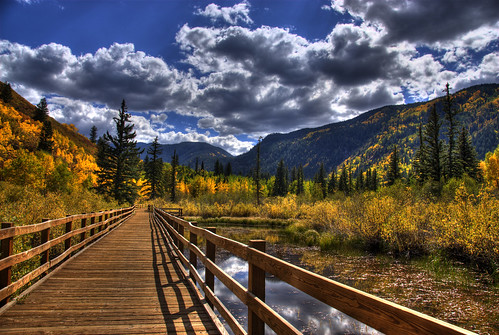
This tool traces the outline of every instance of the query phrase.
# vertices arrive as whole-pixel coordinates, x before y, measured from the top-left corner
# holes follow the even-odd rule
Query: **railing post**
[[[265,271],[259,267],[255,264],[249,263],[248,282],[248,290],[265,303]],[[254,313],[250,310],[248,310],[248,335],[263,335],[265,325],[263,321]],[[265,240],[249,240],[249,246],[260,251],[265,252],[266,242]]]
[[[70,221],[66,223],[65,228],[65,234],[67,234],[71,232],[72,230],[72,221]],[[69,249],[71,246],[71,237],[65,239],[65,251]],[[67,215],[68,217],[71,215]]]
[[[9,237],[1,241],[1,247],[2,259],[10,256],[13,252],[13,237]],[[10,266],[0,272],[0,289],[3,289],[11,284],[11,276],[12,272]],[[12,223],[2,223],[1,228],[3,229],[12,227]],[[10,299],[10,297],[8,297],[1,301],[0,302],[0,307],[5,305]]]
[[[102,223],[103,219],[103,211],[98,212],[100,213],[99,217],[98,218],[98,222],[99,224]],[[103,229],[102,225],[99,225],[98,230],[97,232],[101,232],[102,228]]]
[[[189,260],[194,269],[197,269],[197,256],[191,249],[189,252]],[[197,246],[197,234],[196,234],[191,231],[189,233],[189,239],[190,243],[196,246]],[[192,272],[190,270],[190,276],[193,280],[194,278],[194,276]],[[192,222],[190,223],[194,226],[197,226],[197,222]]]
[[[47,243],[49,241],[50,229],[51,228],[47,228],[41,231],[41,244]],[[41,253],[40,265],[42,265],[48,262],[49,260],[49,253],[50,249],[47,250]],[[50,219],[45,218],[41,220],[43,221],[41,222],[45,222],[49,220]]]
[[[94,216],[92,216],[90,222],[90,226],[92,226],[93,227],[90,231],[90,236],[93,236],[95,233],[95,229],[93,226],[95,223],[95,214],[94,212],[90,213]]]
[[[207,239],[206,242],[206,255],[208,259],[215,263],[216,251],[216,245]],[[210,288],[213,293],[214,291],[214,275],[210,270],[206,269],[205,274],[205,281],[206,285]],[[216,234],[216,227],[209,227],[205,229]],[[208,300],[208,303],[211,308],[213,308],[213,304]]]
[[[80,242],[83,242],[84,241],[86,237],[86,233],[84,232],[80,234]],[[86,226],[86,218],[82,218],[84,219],[81,219],[81,228],[85,228]],[[81,247],[83,248],[86,246],[84,245]]]

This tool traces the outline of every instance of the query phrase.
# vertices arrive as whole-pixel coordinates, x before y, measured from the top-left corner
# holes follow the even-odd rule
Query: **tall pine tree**
[[[430,112],[427,124],[424,130],[423,137],[425,144],[423,154],[424,156],[423,161],[425,165],[424,168],[428,175],[429,179],[439,184],[442,176],[442,149],[443,145],[440,139],[440,134],[441,122],[434,104]]]
[[[470,136],[466,128],[463,126],[459,135],[457,145],[458,153],[457,162],[459,166],[460,170],[460,175],[465,174],[478,181],[482,179],[482,175],[481,170],[479,167],[479,161],[475,150],[471,142]]]
[[[45,121],[46,121],[49,115],[49,112],[47,103],[46,98],[42,98],[38,104],[37,103],[34,117],[34,119],[43,123]]]
[[[446,153],[444,169],[446,178],[449,179],[454,177],[458,177],[459,173],[458,160],[458,154],[456,146],[455,139],[457,132],[457,125],[458,127],[456,116],[459,111],[453,107],[454,98],[450,94],[450,90],[449,83],[447,83],[445,88],[446,96],[444,100],[444,110],[445,118],[448,123],[448,128],[446,133],[448,140],[447,153]]]
[[[124,99],[120,108],[118,117],[113,118],[116,128],[116,135],[111,135],[108,131],[99,141],[97,163],[100,169],[98,176],[99,190],[113,197],[121,204],[128,203],[133,204],[138,195],[138,189],[136,182],[140,176],[139,164],[141,151],[137,148],[135,138],[137,133],[133,131],[134,125],[130,122],[131,115],[127,113],[127,107]]]
[[[12,89],[10,83],[8,83],[4,85],[1,92],[0,97],[5,103],[10,103],[12,99]]]
[[[162,194],[162,182],[163,178],[162,174],[163,168],[163,162],[160,157],[162,150],[158,141],[158,137],[157,136],[151,144],[147,151],[148,157],[151,156],[145,164],[145,175],[150,185],[150,191],[149,198],[154,199],[158,197]]]
[[[391,154],[389,158],[389,165],[387,175],[387,185],[390,186],[394,184],[396,180],[400,179],[400,170],[398,152],[397,145],[394,145],[394,147]]]
[[[95,144],[97,141],[97,128],[94,124],[91,128],[90,132],[90,136],[89,138],[91,142]]]
[[[54,143],[52,139],[53,133],[52,123],[48,120],[45,120],[42,125],[38,147],[38,150],[42,150],[47,152],[52,153]]]
[[[278,165],[276,173],[274,186],[272,194],[274,196],[286,196],[286,195],[288,191],[288,171],[285,165],[283,160],[281,159]]]

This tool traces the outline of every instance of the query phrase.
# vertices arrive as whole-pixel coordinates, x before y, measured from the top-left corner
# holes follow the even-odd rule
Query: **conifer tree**
[[[421,184],[427,179],[428,175],[427,168],[428,164],[425,160],[425,152],[422,128],[422,123],[418,126],[419,147],[416,152],[413,161],[413,168],[417,181]]]
[[[144,162],[145,170],[145,174],[146,178],[150,184],[151,189],[149,196],[150,199],[154,199],[161,195],[162,191],[162,183],[163,178],[162,174],[163,166],[163,162],[160,157],[162,150],[158,141],[157,135],[156,137],[147,151],[148,156],[146,156],[148,162]]]
[[[398,153],[397,147],[395,144],[391,154],[389,158],[389,165],[387,175],[387,185],[390,186],[394,184],[396,180],[400,179],[400,171]]]
[[[47,120],[43,122],[41,130],[39,143],[38,146],[38,150],[42,150],[47,152],[52,153],[54,143],[52,139],[53,133],[52,123],[48,120]]]
[[[349,192],[349,185],[348,180],[349,178],[346,166],[343,166],[339,179],[338,184],[338,190],[343,192],[346,194],[350,193]]]
[[[447,83],[445,88],[446,96],[444,102],[444,108],[445,118],[448,122],[448,129],[446,134],[448,138],[448,143],[446,156],[445,169],[445,174],[448,179],[459,176],[458,158],[457,157],[458,154],[456,148],[455,139],[457,132],[457,123],[456,116],[460,111],[452,107],[453,106],[454,99],[451,97],[449,83]]]
[[[90,132],[90,136],[89,138],[91,142],[95,144],[97,140],[97,128],[94,124],[91,128]]]
[[[6,103],[10,103],[12,99],[12,89],[10,83],[8,83],[4,85],[3,86],[0,96],[2,100]]]
[[[276,173],[274,186],[272,194],[274,196],[284,196],[287,194],[288,188],[288,172],[283,160],[281,159],[278,165]]]
[[[357,177],[356,183],[356,187],[357,191],[358,191],[362,192],[365,188],[364,178],[363,174],[364,174],[362,169],[361,168]]]
[[[176,150],[174,150],[174,153],[172,157],[171,164],[171,183],[170,187],[171,193],[171,202],[176,202],[176,172],[179,162],[178,153],[177,155]]]
[[[300,165],[298,168],[297,175],[297,195],[304,193],[304,179],[303,166]]]
[[[326,175],[323,162],[321,163],[318,171],[315,176],[314,181],[319,187],[321,191],[323,199],[324,198],[326,198],[327,194],[327,186]]]
[[[226,177],[230,177],[228,176],[232,175],[232,169],[231,164],[232,163],[228,162],[225,169],[225,173],[224,173]]]
[[[257,147],[256,164],[255,174],[254,179],[256,186],[256,194],[257,206],[261,205],[260,204],[260,151],[261,137],[258,141]]]
[[[442,167],[441,163],[442,157],[442,142],[440,139],[440,132],[441,122],[434,104],[429,115],[428,121],[424,131],[423,137],[425,144],[423,153],[424,157],[423,161],[425,165],[424,168],[428,174],[428,178],[433,181],[439,183],[442,176]]]
[[[479,166],[479,162],[475,149],[471,143],[471,139],[467,130],[464,126],[463,126],[459,135],[457,144],[458,150],[458,162],[460,175],[465,173],[472,178],[478,181],[482,179],[482,175]]]
[[[134,125],[130,122],[131,115],[127,113],[127,107],[123,99],[118,116],[113,118],[116,128],[116,135],[112,135],[107,131],[98,142],[98,151],[97,163],[100,169],[98,173],[98,182],[100,191],[109,195],[116,199],[121,204],[128,203],[133,204],[138,195],[138,189],[136,182],[140,176],[139,164],[141,151],[137,148],[135,138],[137,134],[133,131]]]
[[[34,119],[43,123],[45,121],[46,121],[49,115],[49,112],[47,103],[46,98],[42,98],[36,107]]]
[[[336,191],[337,187],[337,179],[336,172],[334,169],[331,174],[331,176],[328,183],[328,192],[329,194],[333,194]]]

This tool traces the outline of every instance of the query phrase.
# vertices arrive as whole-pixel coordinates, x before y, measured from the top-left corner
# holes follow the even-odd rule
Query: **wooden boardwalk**
[[[191,283],[180,270],[162,232],[148,221],[148,213],[142,209],[121,226],[55,271],[35,289],[21,302],[6,310],[0,317],[0,334],[194,334],[220,334],[219,329]]]

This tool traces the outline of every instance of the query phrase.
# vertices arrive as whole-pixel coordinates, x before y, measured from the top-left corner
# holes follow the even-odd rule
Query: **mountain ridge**
[[[302,165],[306,176],[310,178],[318,169],[322,162],[328,172],[337,169],[346,164],[351,166],[353,170],[377,167],[382,174],[385,170],[389,155],[394,144],[400,146],[402,167],[407,174],[414,153],[418,145],[417,130],[420,123],[426,123],[426,113],[434,103],[443,121],[442,96],[426,102],[418,102],[405,105],[390,105],[374,109],[359,115],[355,118],[314,128],[306,128],[283,134],[282,133],[270,134],[261,141],[261,168],[263,173],[273,174],[282,158],[286,166],[291,167]],[[495,149],[499,143],[499,119],[498,115],[499,97],[499,84],[482,84],[463,89],[453,94],[455,107],[462,111],[457,115],[461,125],[465,125],[470,133],[480,159],[483,159],[486,153]],[[237,173],[250,174],[255,163],[247,165],[251,162],[256,162],[256,146],[249,151],[231,160],[232,170]],[[445,133],[445,126],[440,133]]]

